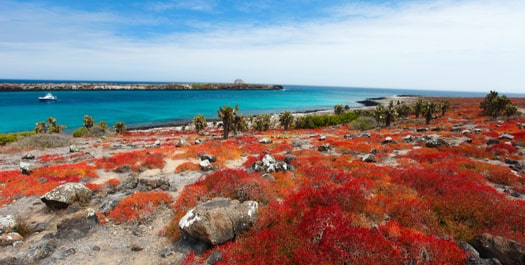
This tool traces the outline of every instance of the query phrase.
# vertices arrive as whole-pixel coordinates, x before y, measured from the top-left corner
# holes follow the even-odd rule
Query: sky
[[[502,92],[525,93],[525,1],[521,0],[354,1],[348,0],[144,0],[91,0],[87,1],[55,0],[0,0],[0,79],[28,79],[185,82],[231,82],[239,78],[249,83],[313,85],[441,90],[482,91],[496,90]]]

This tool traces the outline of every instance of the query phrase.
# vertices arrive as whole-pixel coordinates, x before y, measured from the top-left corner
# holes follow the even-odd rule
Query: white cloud
[[[470,1],[458,2],[439,2],[418,2],[395,6],[379,5],[357,5],[340,7],[335,15],[324,20],[293,24],[257,27],[252,24],[223,24],[207,25],[205,21],[200,28],[210,30],[196,33],[171,32],[148,40],[119,36],[111,25],[122,23],[126,19],[110,13],[65,12],[34,7],[16,12],[23,17],[15,21],[0,10],[0,19],[8,22],[0,28],[0,57],[4,63],[0,67],[1,78],[44,78],[126,80],[192,81],[227,82],[239,77],[251,82],[255,82],[434,89],[489,90],[525,92],[525,75],[521,74],[525,66],[525,35],[520,33],[525,27],[525,5],[518,1]]]

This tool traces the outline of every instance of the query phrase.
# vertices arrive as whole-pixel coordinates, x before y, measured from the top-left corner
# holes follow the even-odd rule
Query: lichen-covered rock
[[[204,153],[199,153],[198,156],[201,161],[204,160],[208,160],[212,163],[216,162],[216,156],[210,154]]]
[[[266,144],[271,144],[272,142],[272,140],[268,138],[262,138],[264,139],[260,139],[259,142],[259,143]]]
[[[363,156],[362,160],[363,162],[376,163],[377,161],[377,157],[376,159],[375,155],[371,154],[365,154],[367,155]]]
[[[472,245],[479,253],[481,258],[494,258],[500,261],[504,265],[525,265],[525,247],[517,242],[512,240],[484,233],[475,237]]]
[[[41,199],[48,207],[55,209],[65,209],[70,205],[76,202],[81,204],[85,204],[89,202],[92,195],[92,191],[84,185],[80,183],[66,183],[56,188],[42,196]]]
[[[217,245],[233,239],[237,235],[243,232],[255,224],[257,217],[258,203],[254,201],[246,201],[241,203],[237,200],[233,200],[225,198],[215,198],[215,199],[202,203],[191,209],[184,215],[179,222],[179,227],[185,235],[212,245]]]
[[[2,234],[6,232],[12,231],[16,226],[17,225],[16,220],[13,215],[9,215],[5,216],[0,216],[0,234]]]

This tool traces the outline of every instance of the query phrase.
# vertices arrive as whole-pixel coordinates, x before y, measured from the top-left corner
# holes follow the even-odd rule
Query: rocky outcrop
[[[279,171],[286,171],[291,170],[294,168],[286,162],[284,161],[277,161],[273,155],[269,154],[265,154],[261,161],[257,161],[252,165],[252,169],[257,172],[269,173]],[[288,161],[293,161],[290,157]]]
[[[504,265],[525,265],[525,247],[517,242],[512,240],[484,233],[475,237],[472,245],[479,253],[480,257],[485,258],[493,258],[498,260]]]
[[[41,199],[48,207],[55,209],[65,209],[70,205],[76,202],[83,204],[88,203],[92,195],[92,191],[84,185],[80,183],[66,183],[45,194]]]
[[[18,241],[22,241],[24,239],[19,233],[13,232],[9,232],[11,233],[8,233],[0,235],[0,246],[4,246],[11,245],[16,242]]]
[[[189,210],[179,222],[179,227],[186,236],[202,241],[211,245],[217,245],[233,239],[237,235],[243,232],[255,224],[257,217],[258,203],[254,201],[246,201],[241,204],[238,200],[234,200],[223,198],[215,198],[215,199],[202,203]]]

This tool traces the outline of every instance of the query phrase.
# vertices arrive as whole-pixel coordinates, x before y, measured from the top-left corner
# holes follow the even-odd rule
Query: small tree
[[[415,118],[419,118],[419,114],[420,115],[422,110],[423,104],[424,103],[422,99],[417,99],[414,107]]]
[[[334,106],[334,112],[337,116],[338,115],[342,114],[345,110],[343,105],[339,104],[338,104]]]
[[[55,118],[51,117],[49,117],[47,122],[48,132],[49,133],[61,133],[66,126],[62,125],[57,125],[57,121]]]
[[[116,122],[113,127],[116,134],[120,134],[120,135],[125,133],[127,128],[126,129],[125,123],[121,121],[122,122]]]
[[[433,117],[433,114],[437,111],[438,107],[436,103],[432,102],[424,102],[422,108],[422,113],[425,118],[425,121],[427,125],[429,124]]]
[[[39,134],[43,133],[47,133],[48,129],[48,127],[46,123],[41,121],[42,122],[37,122],[35,125],[35,133]]]
[[[193,118],[193,122],[196,130],[198,132],[202,130],[207,127],[207,123],[206,119],[203,114],[199,114]]]
[[[399,104],[395,107],[395,109],[399,116],[400,117],[406,118],[412,112],[412,108],[405,103],[403,102]]]
[[[85,115],[83,119],[83,126],[88,130],[89,130],[93,127],[95,122],[93,118],[91,116],[87,115]]]
[[[282,127],[286,130],[293,124],[294,120],[294,116],[287,110],[286,111],[280,114],[279,117],[279,121]]]
[[[227,139],[229,134],[229,130],[234,130],[235,134],[238,128],[233,124],[241,125],[243,119],[236,114],[239,110],[238,104],[237,103],[234,110],[231,106],[224,105],[224,106],[219,108],[218,113],[218,117],[222,120],[223,124],[223,139]]]
[[[266,114],[260,114],[262,115],[257,115],[253,124],[253,128],[258,131],[267,131],[270,127],[271,118],[270,115]]]
[[[490,91],[486,96],[484,100],[480,103],[480,107],[482,110],[482,114],[490,116],[493,118],[497,118],[499,116],[503,114],[507,116],[511,116],[517,114],[517,107],[513,106],[512,101],[504,95],[499,97],[498,92],[494,91]]]
[[[444,101],[440,103],[439,107],[441,111],[441,116],[443,116],[444,117],[446,112],[450,107],[450,102],[448,101]]]

